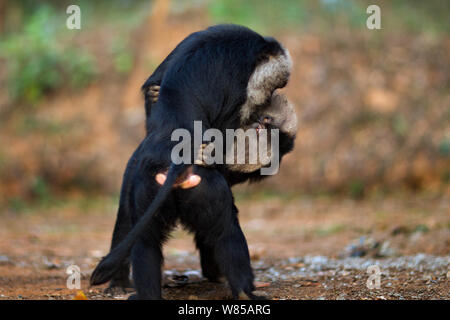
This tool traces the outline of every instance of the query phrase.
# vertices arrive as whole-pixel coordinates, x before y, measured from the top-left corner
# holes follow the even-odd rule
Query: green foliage
[[[357,179],[352,181],[349,184],[349,190],[348,188],[349,194],[350,196],[355,199],[360,199],[364,197],[365,193],[365,185],[363,181]]]
[[[318,228],[314,230],[314,233],[318,236],[323,237],[335,235],[343,232],[347,230],[348,230],[348,226],[343,224],[332,224],[332,225],[325,227]]]
[[[296,0],[282,0],[278,1],[268,0],[249,0],[245,1],[233,0],[220,0],[216,1],[212,1],[209,7],[209,12],[215,22],[224,22],[241,24],[257,30],[264,31],[275,29],[290,28],[310,25],[313,21],[318,26],[330,27],[339,22],[346,21],[349,26],[356,27],[365,26],[366,16],[365,9],[362,4],[356,1],[340,0],[324,0],[320,1]]]
[[[34,176],[29,182],[29,195],[24,195],[16,196],[9,198],[5,204],[1,203],[2,207],[4,205],[10,210],[17,213],[29,213],[38,208],[43,209],[56,206],[64,204],[64,201],[58,200],[54,195],[51,190],[50,183],[40,176]]]
[[[27,135],[39,132],[44,133],[48,136],[53,135],[60,135],[70,130],[70,126],[60,123],[52,119],[47,119],[38,117],[32,114],[27,114],[22,117],[19,121],[16,128],[18,135],[26,136]]]
[[[426,233],[430,231],[429,227],[427,225],[423,224],[421,224],[417,225],[414,229],[413,232],[419,232]]]
[[[305,21],[307,17],[307,13],[304,4],[305,0],[287,0],[281,1],[259,0],[249,0],[245,1],[235,0],[219,0],[211,2],[208,8],[209,13],[215,22],[224,23],[233,23],[247,26],[260,31],[267,31],[267,28],[293,27]]]
[[[133,66],[134,62],[134,57],[133,53],[129,47],[129,44],[121,37],[116,40],[111,46],[110,51],[113,56],[113,65],[116,71],[121,74],[126,74],[130,72]]]
[[[446,170],[442,175],[441,179],[442,181],[443,182],[447,184],[450,184],[450,170]]]
[[[59,38],[58,30],[65,28],[65,24],[61,17],[56,16],[53,10],[47,6],[41,6],[28,18],[20,32],[7,35],[0,40],[0,58],[5,60],[8,72],[7,80],[12,100],[20,100],[32,103],[37,101],[46,93],[62,86],[66,81],[73,87],[82,87],[92,80],[96,73],[94,59],[87,53],[82,51],[73,45],[63,46]]]
[[[0,174],[1,172],[1,171],[6,162],[6,157],[4,153],[0,147]]]
[[[366,12],[367,5],[363,3],[357,1],[339,0],[322,0],[321,5],[319,9],[321,14],[322,20],[329,24],[336,24],[336,22],[346,21],[349,26],[357,28],[358,27],[366,27],[366,21],[367,17]]]
[[[395,116],[392,121],[392,125],[395,133],[400,137],[405,137],[408,131],[408,123],[404,116],[400,114],[396,116]]]
[[[124,74],[128,73],[131,69],[133,65],[133,56],[130,52],[126,51],[123,51],[116,55],[114,62],[115,67],[118,72]]]
[[[28,207],[26,201],[18,197],[14,197],[14,198],[9,199],[7,208],[8,207],[11,211],[18,213],[21,213],[25,211]]]
[[[92,55],[87,52],[79,50],[75,50],[71,49],[63,53],[61,58],[62,62],[66,67],[65,73],[70,81],[70,85],[74,88],[81,88],[87,85],[94,79],[97,74],[97,69],[95,60]]]
[[[439,152],[442,156],[446,157],[450,157],[450,139],[444,139],[439,145]]]
[[[450,7],[450,2],[437,0],[428,1],[416,0],[398,0],[390,2],[391,7],[390,10],[392,14],[390,20],[392,29],[402,27],[413,31],[420,32],[427,31],[425,32],[439,33],[443,32],[448,34],[450,31],[450,21],[449,17]]]
[[[32,195],[41,201],[45,201],[50,198],[50,192],[48,184],[42,177],[37,177],[32,181],[31,188]]]
[[[395,1],[343,0],[250,0],[243,1],[237,0],[215,0],[210,2],[208,9],[210,15],[215,22],[222,23],[234,23],[244,25],[259,31],[273,31],[273,29],[299,27],[303,29],[311,29],[322,30],[328,33],[335,28],[345,26],[366,30],[366,22],[368,15],[365,11],[370,4],[377,4],[381,7],[382,30],[390,31],[407,30],[415,32],[419,31],[448,33],[450,29],[450,21],[447,16],[450,9],[450,1],[397,0]]]

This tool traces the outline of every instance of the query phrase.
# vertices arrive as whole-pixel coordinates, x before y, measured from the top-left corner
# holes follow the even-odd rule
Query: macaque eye
[[[269,116],[265,116],[263,119],[263,123],[266,124],[271,123],[273,119],[271,119],[273,118]]]

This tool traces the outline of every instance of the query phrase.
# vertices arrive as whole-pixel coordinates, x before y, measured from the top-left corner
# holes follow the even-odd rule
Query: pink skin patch
[[[193,172],[189,171],[178,179],[177,179],[173,187],[178,188],[178,187],[184,189],[192,188],[198,185],[201,181],[201,177],[192,173]],[[155,177],[155,180],[159,183],[157,184],[163,185],[167,178],[167,171],[166,171],[162,173],[158,173]]]

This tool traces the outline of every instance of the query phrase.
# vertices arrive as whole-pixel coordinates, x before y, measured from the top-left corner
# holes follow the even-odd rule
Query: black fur
[[[242,292],[253,298],[253,277],[246,241],[239,225],[231,189],[233,184],[262,177],[258,171],[250,174],[229,173],[224,166],[209,168],[194,166],[194,173],[202,177],[201,185],[191,189],[170,189],[177,174],[184,170],[183,166],[172,166],[163,188],[155,182],[155,175],[171,166],[170,153],[175,143],[169,140],[173,129],[184,128],[193,132],[193,120],[203,120],[203,129],[216,128],[223,132],[228,128],[240,128],[239,107],[245,102],[247,83],[256,65],[266,56],[280,52],[281,46],[273,39],[263,37],[246,28],[228,25],[214,27],[192,34],[180,43],[155,71],[143,86],[144,93],[153,84],[161,85],[158,101],[153,105],[146,94],[147,136],[133,154],[127,165],[122,186],[118,215],[111,245],[111,253],[101,261],[92,275],[90,284],[101,284],[111,279],[111,286],[128,286],[129,261],[128,256],[131,248],[131,259],[137,298],[161,298],[161,286],[162,244],[178,220],[195,234],[196,244],[200,251],[203,274],[211,280],[216,280],[223,275],[228,279],[234,298]],[[293,139],[284,139],[281,132],[280,143],[280,156],[293,148]],[[152,210],[157,213],[149,214]]]

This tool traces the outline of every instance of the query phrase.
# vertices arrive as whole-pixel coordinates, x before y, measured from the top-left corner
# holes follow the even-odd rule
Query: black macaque
[[[204,276],[213,281],[223,276],[227,279],[234,299],[243,296],[255,299],[252,272],[247,244],[238,222],[237,211],[231,190],[232,185],[249,180],[258,180],[262,177],[257,170],[247,173],[229,170],[224,164],[210,167],[186,164],[176,165],[171,162],[171,151],[176,142],[170,140],[172,131],[181,127],[193,133],[193,120],[201,120],[204,129],[215,128],[220,130],[241,128],[250,122],[253,115],[269,103],[275,90],[286,85],[290,74],[291,62],[288,52],[273,38],[263,37],[244,27],[229,25],[219,25],[192,34],[180,43],[155,71],[143,86],[146,101],[147,135],[130,158],[124,175],[117,218],[110,253],[102,259],[91,276],[91,285],[97,285],[111,280],[110,287],[129,287],[129,255],[132,263],[134,286],[137,294],[129,298],[142,299],[161,299],[161,287],[162,244],[178,221],[195,234],[196,245],[200,251],[201,264]],[[172,189],[173,182],[187,171],[191,171],[202,178],[201,183],[193,189]],[[284,132],[280,126],[280,157],[292,149],[295,136],[290,132]],[[166,181],[162,187],[155,180],[155,175],[169,168]],[[159,85],[157,99],[153,99],[148,89]]]

